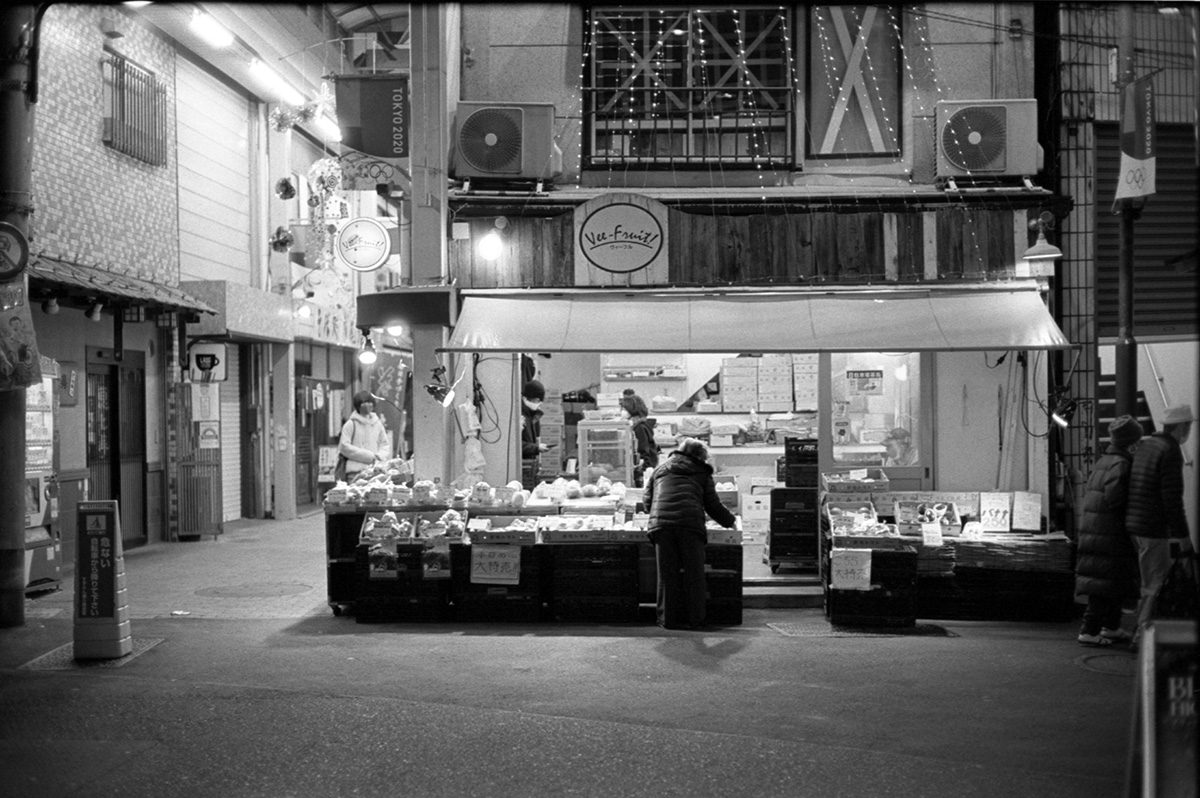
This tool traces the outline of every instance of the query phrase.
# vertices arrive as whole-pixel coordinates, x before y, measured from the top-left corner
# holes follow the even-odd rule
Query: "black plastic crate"
[[[639,608],[637,593],[626,596],[619,597],[581,596],[561,597],[557,595],[551,605],[551,613],[555,619],[563,621],[574,621],[600,623],[632,623],[637,621]]]
[[[467,622],[534,622],[546,620],[546,607],[541,597],[515,593],[505,594],[493,593],[481,595],[455,595],[453,601],[453,612],[456,620]]]
[[[772,514],[783,512],[806,512],[814,514],[818,513],[820,508],[819,493],[816,489],[783,487],[770,489],[770,510]]]
[[[712,568],[724,570],[736,570],[740,575],[743,571],[744,565],[743,547],[739,544],[709,544],[705,551],[705,564]]]
[[[327,513],[325,517],[326,543],[326,555],[331,559],[354,557],[365,515],[364,512]]]
[[[743,621],[743,603],[741,599],[727,599],[711,598],[706,602],[705,615],[705,623],[711,625],[720,626],[741,625]]]
[[[785,464],[791,465],[808,464],[816,464],[818,460],[818,440],[811,438],[803,438],[791,436],[784,436],[784,454]]]
[[[743,580],[741,574],[724,571],[708,571],[706,575],[706,594],[712,599],[734,599],[741,600],[743,593]]]
[[[538,547],[547,551],[550,566],[554,569],[632,569],[636,572],[638,567],[639,551],[637,542],[625,544],[552,544]]]
[[[351,603],[357,598],[358,571],[356,562],[350,561],[336,561],[327,563],[327,587],[328,599],[330,603]]]
[[[777,473],[777,480],[783,482],[787,488],[819,488],[819,470],[818,466],[796,465],[789,465],[783,464],[781,471]]]
[[[618,597],[631,596],[637,598],[639,586],[639,571],[631,569],[555,569],[553,576],[553,589],[552,593],[555,598],[562,596],[575,596]]]
[[[486,595],[497,587],[502,587],[508,592],[540,597],[549,589],[550,570],[547,556],[541,546],[505,544],[520,549],[520,566],[517,585],[501,585],[471,582],[471,566],[472,546],[467,545],[451,547],[451,555],[452,591],[455,597],[466,595]]]
[[[784,557],[796,557],[812,559],[815,563],[818,557],[818,543],[816,534],[793,534],[777,532],[772,529],[768,534],[767,544],[769,557],[773,558]]]
[[[902,589],[881,588],[866,591],[831,589],[826,591],[826,614],[832,623],[851,625],[876,625],[882,619],[893,619],[888,625],[905,626],[914,624],[916,615],[916,591],[914,586]]]
[[[442,622],[452,619],[453,615],[449,602],[443,597],[420,597],[372,596],[363,598],[355,602],[354,611],[356,623],[406,622]]]

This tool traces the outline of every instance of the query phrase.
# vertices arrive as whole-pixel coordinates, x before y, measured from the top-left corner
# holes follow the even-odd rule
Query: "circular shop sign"
[[[583,255],[591,264],[604,271],[615,273],[631,273],[645,268],[657,258],[663,247],[663,229],[657,218],[645,208],[631,203],[615,203],[599,208],[588,216],[580,227],[578,244]]]
[[[364,272],[374,271],[382,266],[391,255],[391,236],[386,226],[376,218],[368,217],[361,217],[349,221],[340,228],[335,240],[335,250],[339,258],[353,270]]]
[[[28,262],[29,254],[28,242],[22,231],[16,226],[6,222],[0,222],[0,281],[11,280],[22,274]]]

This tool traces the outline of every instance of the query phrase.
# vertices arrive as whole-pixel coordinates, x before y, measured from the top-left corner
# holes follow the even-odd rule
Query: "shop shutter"
[[[1196,338],[1198,331],[1197,319],[1200,308],[1197,298],[1196,249],[1197,190],[1195,155],[1195,132],[1193,126],[1158,124],[1156,129],[1158,146],[1155,195],[1149,197],[1139,219],[1134,224],[1134,336],[1140,339],[1149,337]],[[1097,335],[1102,339],[1112,339],[1118,335],[1119,217],[1111,214],[1120,160],[1119,127],[1112,123],[1096,125],[1096,305]]]

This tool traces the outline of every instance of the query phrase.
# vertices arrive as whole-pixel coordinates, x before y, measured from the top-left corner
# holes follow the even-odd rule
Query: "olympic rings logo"
[[[1145,169],[1141,167],[1127,170],[1125,177],[1125,184],[1141,189],[1147,181],[1147,177]]]

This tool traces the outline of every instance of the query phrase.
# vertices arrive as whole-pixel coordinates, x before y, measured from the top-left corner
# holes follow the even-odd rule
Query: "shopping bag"
[[[1153,614],[1156,618],[1192,620],[1200,616],[1200,577],[1197,573],[1197,556],[1193,551],[1175,557],[1155,600]]]
[[[334,470],[334,478],[336,482],[346,482],[346,471],[347,457],[339,453]]]

